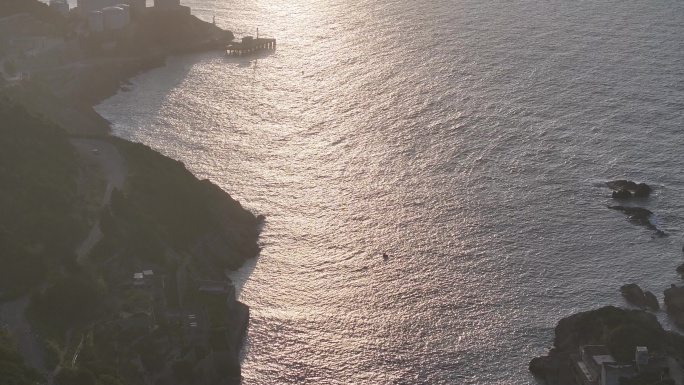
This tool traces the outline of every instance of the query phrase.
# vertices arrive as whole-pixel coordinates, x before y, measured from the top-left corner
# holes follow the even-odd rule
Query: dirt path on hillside
[[[36,368],[48,378],[48,383],[53,384],[53,374],[47,368],[42,344],[39,339],[26,316],[25,311],[29,303],[30,298],[28,294],[21,298],[10,302],[0,303],[0,327],[6,327],[13,336],[18,349],[24,358],[27,365]],[[114,188],[123,189],[127,172],[127,168],[125,160],[116,147],[105,140],[73,138],[71,142],[79,153],[84,157],[97,163],[100,167],[108,186],[102,199],[102,207],[110,202],[112,192]],[[95,221],[88,235],[77,249],[77,254],[79,259],[88,255],[93,246],[103,237],[100,230],[99,221]]]
[[[104,140],[96,139],[92,139],[72,138],[71,142],[80,154],[87,159],[98,163],[107,182],[107,189],[102,202],[103,206],[109,203],[111,193],[114,188],[123,189],[127,172],[127,166],[125,160],[117,148],[112,144]]]
[[[46,366],[42,344],[32,328],[30,323],[26,317],[25,311],[29,303],[29,294],[25,296],[17,300],[0,304],[0,319],[3,323],[3,326],[7,328],[14,338],[17,348],[25,360],[25,364],[38,370],[49,377],[49,372]]]
[[[127,172],[127,166],[125,160],[117,148],[112,144],[106,141],[98,139],[94,139],[72,138],[71,142],[79,153],[85,158],[98,164],[102,171],[103,176],[107,182],[106,190],[101,203],[103,207],[110,202],[112,192],[114,188],[123,189]],[[76,252],[78,261],[82,261],[90,252],[93,247],[101,240],[103,235],[100,228],[99,219],[96,220],[86,238],[77,248]]]

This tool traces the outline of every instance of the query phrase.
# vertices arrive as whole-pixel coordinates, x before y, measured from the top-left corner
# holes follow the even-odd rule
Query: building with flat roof
[[[134,273],[133,278],[133,285],[136,287],[144,286],[145,284],[143,273]]]
[[[605,345],[586,345],[580,347],[578,353],[570,355],[574,378],[574,382],[579,385],[621,385],[621,379],[630,379],[637,376],[650,375],[660,378],[671,378],[676,385],[682,385],[681,367],[675,359],[661,355],[651,355],[646,347],[635,347],[635,363],[618,363]]]

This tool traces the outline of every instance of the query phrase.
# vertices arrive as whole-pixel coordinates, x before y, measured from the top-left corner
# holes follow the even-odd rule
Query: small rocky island
[[[96,21],[105,10],[64,8],[60,0],[47,5],[35,0],[7,0],[0,4],[0,183],[0,318],[3,323],[0,346],[0,379],[13,378],[14,383],[41,383],[113,385],[118,384],[219,384],[240,382],[239,352],[250,314],[247,306],[236,300],[236,292],[227,274],[259,254],[258,237],[263,217],[252,214],[210,180],[198,180],[179,162],[166,157],[146,146],[109,136],[109,123],[94,111],[91,106],[121,90],[128,78],[144,70],[163,65],[167,55],[222,48],[234,35],[192,16],[189,9],[173,1],[157,1],[158,7],[146,8],[143,1],[131,1],[114,12],[120,19]]]
[[[653,190],[652,187],[645,183],[637,183],[633,181],[625,180],[613,180],[605,183],[612,191],[612,199],[623,201],[630,200],[639,202],[644,200],[634,200],[631,198],[648,198]],[[656,226],[652,221],[653,212],[645,208],[633,205],[613,205],[608,208],[620,211],[627,215],[629,220],[633,223],[654,231],[657,236],[666,236],[667,234]]]

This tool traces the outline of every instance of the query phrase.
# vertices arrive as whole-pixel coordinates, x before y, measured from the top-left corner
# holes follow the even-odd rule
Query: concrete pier
[[[226,46],[226,53],[233,55],[243,55],[252,53],[257,52],[263,50],[274,50],[276,47],[276,39],[266,38],[254,38],[247,36],[242,39],[242,42],[234,42]]]

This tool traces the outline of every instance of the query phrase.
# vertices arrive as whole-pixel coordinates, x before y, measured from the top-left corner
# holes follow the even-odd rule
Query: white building
[[[571,354],[572,365],[575,383],[579,385],[620,385],[620,378],[632,378],[640,374],[650,372],[662,376],[666,376],[673,380],[676,385],[682,385],[682,369],[678,362],[670,357],[659,355],[650,355],[646,347],[636,347],[635,354],[635,364],[629,363],[620,363],[615,360],[605,345],[587,345],[580,347],[579,354]]]

